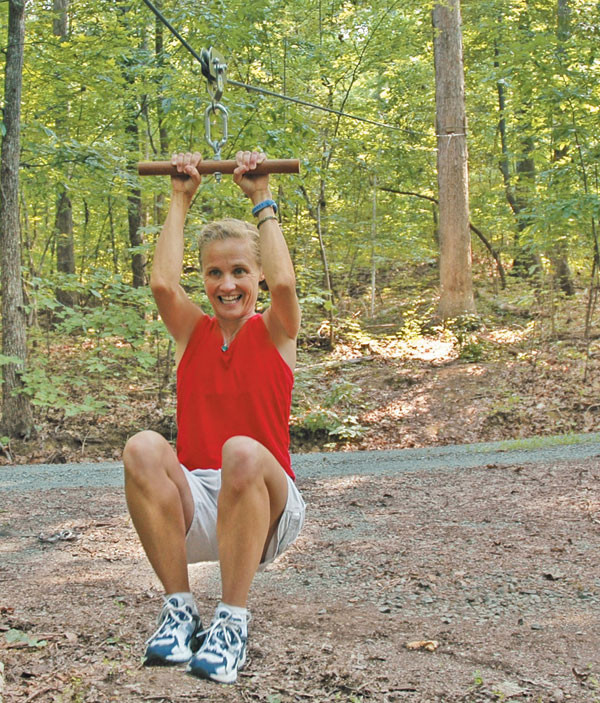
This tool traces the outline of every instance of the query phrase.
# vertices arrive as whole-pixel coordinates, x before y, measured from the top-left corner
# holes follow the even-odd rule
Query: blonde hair
[[[229,238],[243,239],[247,239],[251,245],[252,251],[259,266],[261,265],[261,260],[259,242],[259,233],[257,227],[245,221],[233,218],[226,218],[221,220],[208,223],[201,230],[198,242],[200,259],[206,246],[212,242],[225,240]]]
[[[257,227],[245,221],[233,218],[224,218],[224,219],[208,223],[202,229],[200,233],[198,243],[200,262],[202,262],[202,254],[207,245],[215,241],[223,241],[229,238],[241,239],[245,239],[249,242],[259,268],[261,267],[260,244],[259,246],[260,237],[259,232]],[[269,287],[263,278],[259,283],[260,289],[267,291]]]

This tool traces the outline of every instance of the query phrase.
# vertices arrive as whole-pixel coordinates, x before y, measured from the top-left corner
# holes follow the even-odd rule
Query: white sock
[[[222,609],[229,611],[233,615],[235,619],[241,623],[242,627],[242,633],[245,637],[247,634],[248,612],[247,608],[229,605],[221,601],[218,605],[216,609],[216,614]]]
[[[182,600],[184,604],[190,607],[194,613],[197,613],[197,608],[195,602],[194,595],[190,592],[177,592],[165,595],[165,597],[168,601],[171,598],[176,597],[181,600]]]

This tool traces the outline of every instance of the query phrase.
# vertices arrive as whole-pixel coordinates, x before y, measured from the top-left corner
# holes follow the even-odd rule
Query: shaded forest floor
[[[584,332],[586,293],[580,292],[576,298],[551,301],[522,296],[507,300],[478,298],[481,325],[474,329],[457,326],[435,327],[427,323],[429,307],[416,301],[408,313],[405,306],[389,307],[375,318],[348,315],[337,323],[335,349],[324,349],[325,338],[316,332],[319,321],[307,320],[300,343],[291,428],[292,452],[406,448],[500,440],[598,430],[600,415],[600,335],[592,328],[586,339]],[[63,410],[49,407],[36,409],[37,436],[29,441],[14,441],[4,446],[0,463],[54,463],[119,459],[126,439],[140,429],[153,428],[174,441],[176,436],[173,368],[168,381],[160,384],[154,374],[129,379],[124,366],[118,394],[114,394],[115,378],[107,391],[101,382],[73,390],[73,402],[78,402],[77,394],[103,397],[110,411],[101,415],[86,411],[68,418]],[[57,344],[51,349],[58,374],[67,375],[75,350]],[[321,334],[326,335],[326,325],[320,324]]]

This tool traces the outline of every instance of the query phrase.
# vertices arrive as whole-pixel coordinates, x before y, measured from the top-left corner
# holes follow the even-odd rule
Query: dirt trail
[[[92,465],[89,483],[67,466],[35,469],[45,476],[44,488],[26,489],[20,479],[31,477],[34,467],[0,468],[0,659],[5,665],[4,697],[6,702],[45,701],[265,701],[405,701],[424,703],[513,701],[600,703],[600,569],[599,437],[547,441],[534,451],[523,443],[374,453],[306,455],[295,459],[299,483],[309,506],[306,529],[291,550],[254,582],[250,605],[253,615],[249,662],[238,686],[225,688],[191,679],[180,670],[144,670],[139,658],[160,606],[160,591],[127,517],[118,464]],[[204,619],[208,618],[220,593],[217,567],[211,564],[191,567],[192,582]],[[41,542],[37,535],[67,529],[79,537],[73,541]],[[434,651],[406,649],[407,642],[435,640]]]

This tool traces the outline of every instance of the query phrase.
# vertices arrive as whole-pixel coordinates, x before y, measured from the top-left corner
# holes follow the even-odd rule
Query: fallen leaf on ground
[[[424,650],[434,652],[439,646],[439,642],[434,640],[422,640],[416,641],[409,642],[405,644],[406,649],[413,651],[418,650]]]
[[[521,688],[520,686],[512,682],[508,681],[505,681],[494,687],[494,692],[503,700],[523,695],[523,694],[527,693],[526,689]]]

